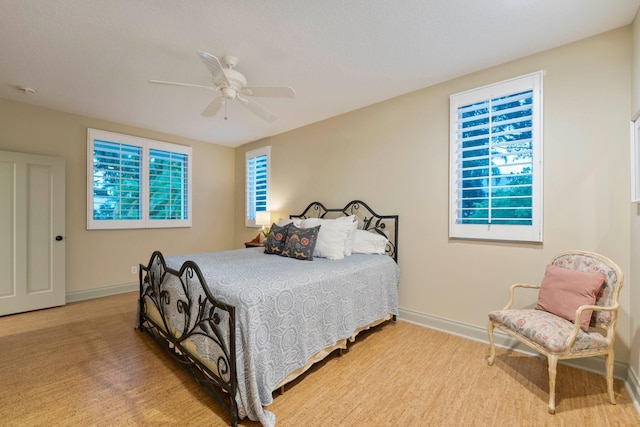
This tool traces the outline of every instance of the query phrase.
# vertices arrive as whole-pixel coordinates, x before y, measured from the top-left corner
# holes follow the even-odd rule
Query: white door
[[[61,158],[0,151],[0,315],[10,314],[56,306],[65,305],[65,161]]]

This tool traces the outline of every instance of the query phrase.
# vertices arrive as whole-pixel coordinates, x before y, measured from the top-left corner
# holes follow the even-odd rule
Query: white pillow
[[[348,236],[345,242],[344,255],[349,257],[353,251],[353,247],[355,240],[355,233],[357,229],[358,223],[357,218],[356,220],[355,215],[350,215],[352,216],[340,217],[336,218],[337,221],[342,221],[348,223],[350,227]]]
[[[355,232],[355,239],[353,249],[353,253],[374,254],[385,254],[388,239],[381,235],[373,232],[358,229]]]
[[[302,220],[298,219],[299,218],[293,219],[288,219],[280,218],[276,224],[277,225],[281,227],[286,225],[289,224],[293,223],[295,227],[301,228],[301,226]]]
[[[349,236],[350,229],[352,228],[352,222],[346,221],[339,221],[332,219],[309,218],[302,221],[301,228],[311,228],[320,225],[320,228],[313,254],[314,257],[323,257],[329,259],[336,260],[343,259],[345,255],[345,250],[346,242]]]

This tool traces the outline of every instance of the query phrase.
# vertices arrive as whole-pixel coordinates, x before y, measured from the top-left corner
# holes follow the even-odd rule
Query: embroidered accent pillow
[[[285,242],[287,235],[287,231],[290,225],[288,224],[284,226],[279,226],[274,223],[271,227],[264,244],[265,248],[264,252],[268,254],[280,254],[284,248]]]
[[[540,289],[535,309],[547,311],[574,323],[576,311],[582,305],[594,305],[597,295],[606,278],[603,274],[584,272],[548,265]],[[593,310],[583,310],[579,325],[584,331],[588,330]]]
[[[302,260],[313,260],[313,253],[316,243],[319,230],[321,226],[317,226],[312,228],[299,228],[293,225],[290,225],[287,231],[287,235],[282,253],[279,255]]]

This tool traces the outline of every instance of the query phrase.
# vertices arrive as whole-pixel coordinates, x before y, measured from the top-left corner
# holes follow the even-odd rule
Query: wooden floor
[[[486,364],[487,345],[399,321],[362,334],[343,356],[333,355],[288,387],[284,395],[277,395],[269,409],[276,414],[279,426],[640,426],[640,419],[621,381],[614,383],[618,405],[607,404],[605,379],[601,376],[560,365],[558,369],[557,414],[547,414],[547,373],[545,360],[499,350],[496,363],[492,368]],[[149,337],[133,329],[137,294],[130,293],[68,305],[63,307],[0,318],[0,426],[223,426],[228,422],[205,393],[157,347]],[[243,420],[241,426],[258,426],[253,422]]]

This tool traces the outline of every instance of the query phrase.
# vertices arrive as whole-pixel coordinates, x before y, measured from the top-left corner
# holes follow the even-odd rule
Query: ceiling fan
[[[295,91],[290,87],[254,86],[247,86],[247,80],[242,74],[234,69],[238,62],[238,58],[228,55],[223,56],[220,61],[216,56],[201,51],[197,53],[213,76],[213,86],[209,86],[156,80],[149,80],[150,83],[165,85],[200,88],[220,92],[202,112],[201,116],[214,116],[225,105],[225,121],[227,118],[226,109],[228,102],[236,100],[250,111],[268,122],[274,121],[276,116],[250,97],[264,97],[295,98]]]

